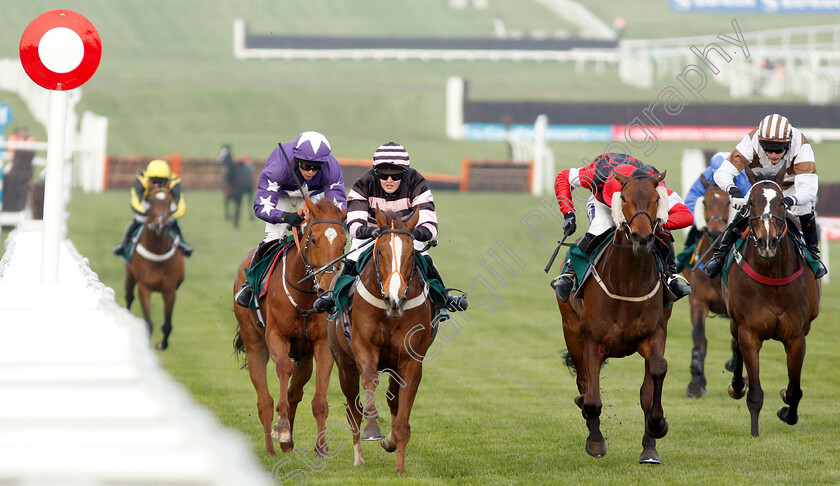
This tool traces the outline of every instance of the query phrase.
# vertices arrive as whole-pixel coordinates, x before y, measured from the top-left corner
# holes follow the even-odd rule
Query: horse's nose
[[[638,232],[631,232],[630,237],[631,242],[637,245],[644,246],[651,246],[654,240],[654,236],[651,232],[644,235]]]

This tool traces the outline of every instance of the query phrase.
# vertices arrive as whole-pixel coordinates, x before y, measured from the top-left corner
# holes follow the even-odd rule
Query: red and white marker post
[[[27,27],[21,37],[20,50],[20,61],[28,76],[37,84],[50,91],[50,116],[47,137],[47,161],[45,185],[41,271],[41,282],[53,282],[57,281],[59,246],[61,237],[62,197],[64,170],[64,152],[68,98],[67,91],[81,86],[94,74],[100,62],[102,50],[98,33],[92,24],[83,16],[73,11],[61,9],[46,12],[34,19]]]

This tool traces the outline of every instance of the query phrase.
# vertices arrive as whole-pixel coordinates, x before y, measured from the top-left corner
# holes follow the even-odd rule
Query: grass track
[[[641,450],[642,414],[637,404],[643,364],[638,356],[612,360],[602,373],[604,411],[602,423],[608,446],[608,456],[597,461],[584,453],[585,425],[572,400],[576,393],[573,379],[562,365],[559,352],[564,347],[558,312],[542,269],[550,250],[520,228],[519,220],[543,207],[538,199],[523,195],[437,193],[442,239],[434,255],[449,285],[464,288],[484,278],[489,287],[473,286],[471,318],[448,342],[438,338],[439,353],[426,367],[413,415],[405,478],[394,477],[394,458],[371,442],[364,445],[367,468],[353,468],[349,433],[341,431],[343,399],[334,375],[329,394],[331,429],[338,434],[332,449],[338,453],[315,472],[293,458],[288,465],[263,455],[262,431],[256,412],[256,395],[245,372],[231,353],[235,321],[232,315],[232,279],[240,258],[262,233],[262,224],[253,221],[234,231],[221,218],[221,195],[214,192],[187,193],[188,214],[183,221],[186,237],[198,249],[187,263],[187,279],[178,294],[170,350],[160,354],[164,367],[225,424],[243,432],[268,470],[278,467],[279,478],[303,467],[311,484],[552,484],[836,484],[840,479],[840,442],[836,428],[840,391],[839,358],[836,353],[837,318],[840,313],[837,283],[824,287],[822,311],[810,334],[804,373],[800,423],[791,428],[775,418],[779,391],[786,383],[782,345],[768,341],[761,355],[765,406],[760,419],[761,438],[749,437],[749,414],[743,400],[735,402],[726,395],[728,376],[721,365],[728,356],[728,325],[719,319],[709,319],[708,395],[698,401],[685,398],[691,343],[687,301],[678,303],[672,318],[666,356],[670,365],[662,401],[671,430],[658,444],[664,465],[646,468],[636,463]],[[108,251],[119,238],[129,213],[125,193],[111,191],[100,195],[74,193],[70,208],[69,236],[103,281],[114,288],[122,301],[122,264]],[[298,447],[311,451],[315,425],[308,404],[313,392],[311,383],[300,406],[295,433]],[[504,258],[516,275],[509,274],[485,252],[492,249],[501,256],[499,239],[525,263],[523,268]],[[160,299],[155,297],[155,322],[161,325]],[[504,287],[492,278],[491,266],[507,283]],[[553,241],[557,235],[546,230],[546,241]],[[832,244],[833,255],[840,254],[840,246]],[[470,209],[493,207],[493,212]]]

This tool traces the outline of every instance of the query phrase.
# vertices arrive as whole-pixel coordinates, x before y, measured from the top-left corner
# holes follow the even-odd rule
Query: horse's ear
[[[706,176],[701,174],[700,179],[702,185],[704,189],[708,189],[711,185],[711,183],[704,177]]]
[[[378,227],[382,228],[386,228],[387,226],[387,218],[384,212],[380,210],[378,204],[375,207],[375,215]]]
[[[661,183],[665,178],[667,173],[667,170],[657,174],[656,174],[653,176],[657,181]]]
[[[786,174],[787,166],[787,161],[785,161],[782,166],[778,171],[775,177],[775,181],[781,188]]]
[[[619,172],[613,172],[613,175],[616,180],[623,186],[629,179],[629,177]]]
[[[308,195],[309,194],[304,194],[304,197],[305,205],[308,210],[310,214],[314,214],[317,210],[315,203],[313,203],[311,199]]]
[[[407,226],[409,231],[413,232],[414,231],[419,220],[420,213],[420,209],[415,209],[414,213],[412,215],[408,221],[406,223]]]
[[[348,211],[349,210],[345,209],[341,211],[340,216],[341,214],[341,219],[342,221],[346,221]]]
[[[744,166],[744,171],[747,177],[747,178],[751,185],[754,185],[757,180],[757,177],[754,171],[746,164]]]

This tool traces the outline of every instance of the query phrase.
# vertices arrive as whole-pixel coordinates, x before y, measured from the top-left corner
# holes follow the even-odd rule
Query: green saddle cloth
[[[354,283],[358,277],[354,275],[342,275],[337,277],[333,292],[336,311],[329,316],[332,320],[344,312],[348,312],[352,305],[352,297],[351,292]],[[441,281],[437,278],[429,279],[428,274],[429,269],[426,259],[416,251],[414,254],[415,264],[419,269],[423,278],[429,285],[429,291],[432,302],[437,309],[445,306],[445,289]],[[373,245],[362,252],[356,264],[356,274],[361,275],[362,271],[365,267],[372,257]]]
[[[588,272],[591,266],[600,259],[607,245],[612,241],[615,231],[614,229],[602,236],[598,237],[603,239],[592,252],[593,257],[589,256],[574,243],[571,243],[568,258],[570,263],[574,269],[576,278],[576,282],[575,289],[579,288],[588,276]]]
[[[272,247],[257,261],[252,262],[249,268],[245,269],[246,282],[248,283],[257,298],[252,299],[251,308],[255,307],[257,300],[265,290],[261,286],[264,276],[268,277],[267,273],[270,271],[272,265],[278,257],[280,252],[294,245],[294,241],[293,236],[288,235],[281,241]]]
[[[697,248],[697,244],[693,244],[685,247],[680,253],[676,255],[676,259],[685,267],[690,269],[693,265],[692,261],[692,257]]]

